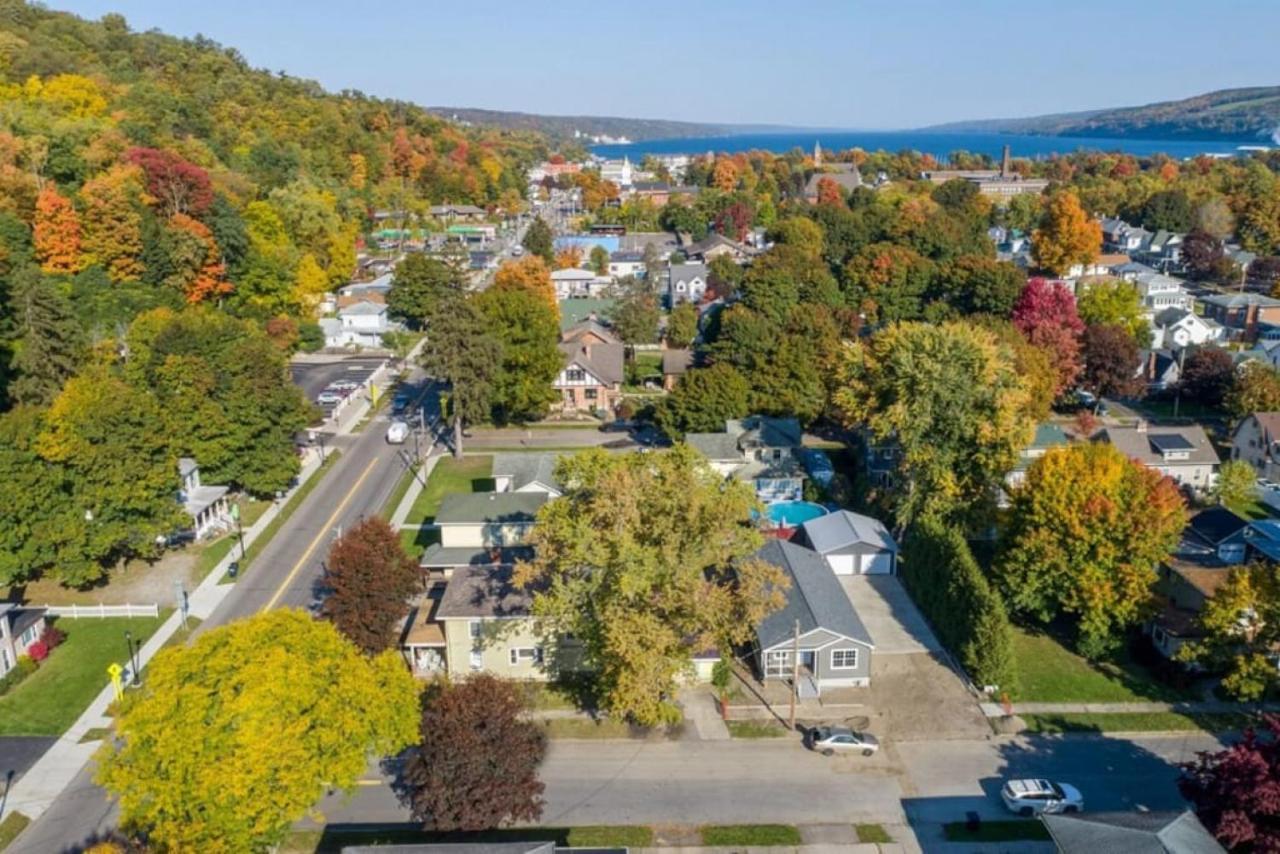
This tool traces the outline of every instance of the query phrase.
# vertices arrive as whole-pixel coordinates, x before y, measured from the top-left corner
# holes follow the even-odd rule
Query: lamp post
[[[125,636],[131,670],[131,685],[137,688],[140,684],[139,671],[139,663],[132,635],[130,630],[125,630]]]

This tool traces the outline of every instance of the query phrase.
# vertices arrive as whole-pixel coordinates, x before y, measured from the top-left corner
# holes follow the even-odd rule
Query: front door
[[[806,671],[810,674],[816,675],[816,651],[810,650],[802,650],[799,654],[800,666],[802,673]]]

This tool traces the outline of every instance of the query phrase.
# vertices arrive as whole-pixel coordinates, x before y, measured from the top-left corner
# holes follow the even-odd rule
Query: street
[[[315,599],[314,589],[329,543],[343,530],[366,516],[378,513],[405,471],[397,452],[402,446],[387,445],[384,436],[386,422],[374,421],[360,433],[339,438],[333,446],[341,450],[341,457],[318,485],[257,556],[213,613],[195,633],[265,610],[278,607],[309,608]],[[116,812],[101,789],[92,784],[92,763],[79,774],[71,787],[6,850],[12,854],[41,854],[69,849],[114,826]],[[434,417],[439,398],[419,372],[409,380],[420,384],[428,422]]]

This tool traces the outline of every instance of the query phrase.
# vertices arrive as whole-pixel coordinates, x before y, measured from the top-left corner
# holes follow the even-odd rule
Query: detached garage
[[[846,511],[838,511],[807,522],[802,526],[802,535],[808,546],[822,555],[835,575],[848,575],[895,574],[896,567],[897,544],[882,523],[870,517]]]

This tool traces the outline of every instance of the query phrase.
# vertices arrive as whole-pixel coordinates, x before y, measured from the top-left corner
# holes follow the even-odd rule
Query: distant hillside
[[[1141,106],[1047,115],[1025,118],[964,121],[929,127],[923,130],[957,132],[997,132],[1057,136],[1134,137],[1161,139],[1233,140],[1273,144],[1272,137],[1280,125],[1280,85],[1222,90],[1185,99]]]
[[[429,111],[444,117],[470,123],[475,125],[537,132],[557,140],[573,139],[576,132],[589,136],[625,137],[633,141],[654,139],[720,136],[738,133],[783,130],[782,126],[764,125],[736,125],[635,118],[595,116],[561,116],[458,107],[428,107]]]

